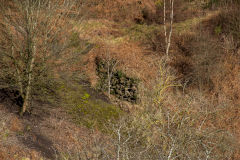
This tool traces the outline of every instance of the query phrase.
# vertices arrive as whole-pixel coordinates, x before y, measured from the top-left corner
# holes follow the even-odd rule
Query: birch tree
[[[163,20],[164,28],[165,44],[165,53],[168,57],[169,53],[169,51],[171,43],[172,32],[173,28],[173,24],[174,8],[174,0],[169,0],[169,6],[170,12],[169,19],[170,17],[169,22],[169,32],[167,29],[168,24],[167,23],[166,19],[167,15],[166,10],[166,2],[167,4],[166,0],[164,0],[163,3]]]
[[[118,62],[119,61],[115,60],[112,59],[109,51],[107,51],[107,84],[108,82],[107,87],[108,97],[110,98],[111,93],[111,89],[112,85],[111,82],[113,75],[114,70],[115,72],[115,68],[118,63]]]
[[[41,76],[45,74],[47,69],[47,64],[53,63],[52,57],[58,57],[68,45],[64,43],[66,40],[67,28],[63,28],[67,26],[64,23],[67,17],[74,5],[73,1],[65,1],[41,0],[0,0],[0,15],[1,19],[0,26],[0,48],[1,68],[5,72],[0,74],[4,78],[12,80],[4,81],[0,82],[0,87],[8,87],[13,88],[19,91],[20,95],[23,99],[23,104],[21,108],[20,115],[23,115],[29,107],[35,85]]]

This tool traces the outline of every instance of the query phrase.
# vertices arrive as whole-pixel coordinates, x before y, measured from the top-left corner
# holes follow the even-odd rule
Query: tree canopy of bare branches
[[[66,37],[70,30],[69,26],[67,22],[68,16],[74,6],[74,2],[72,1],[37,0],[0,0],[0,59],[1,63],[0,65],[1,69],[0,78],[1,76],[0,87],[3,88],[13,88],[18,91],[23,99],[23,105],[20,113],[22,116],[29,106],[30,100],[32,97],[34,89],[37,90],[41,88],[42,81],[46,81],[47,74],[46,74],[49,69],[49,65],[55,63],[60,56],[67,47],[67,41]]]

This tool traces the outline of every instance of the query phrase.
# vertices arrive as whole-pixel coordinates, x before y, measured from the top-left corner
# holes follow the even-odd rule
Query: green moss
[[[86,54],[95,46],[94,44],[82,39],[80,39],[79,34],[78,32],[73,32],[70,38],[69,47],[74,48],[76,53],[85,54]]]
[[[214,32],[215,30],[215,34],[219,35],[222,31],[221,26],[216,26]]]
[[[158,25],[151,25],[141,24],[137,24],[130,27],[125,30],[125,32],[128,36],[129,35],[131,40],[136,41],[140,41],[138,40],[145,42],[145,41],[150,39],[153,35],[154,36],[161,31],[162,27]]]
[[[156,2],[155,0],[155,5],[158,7],[162,7],[163,5],[163,0],[157,0]]]
[[[87,101],[85,101],[78,104],[71,109],[70,112],[74,117],[75,122],[82,124],[90,128],[97,127],[101,129],[105,128],[104,127],[104,123],[105,125],[108,121],[116,119],[119,117],[120,110],[116,107],[112,105],[99,101],[99,103]]]
[[[68,44],[72,47],[78,47],[80,43],[80,41],[79,34],[76,32],[72,33],[72,34],[70,38],[70,44]]]
[[[63,100],[66,107],[65,108],[69,114],[70,114],[74,122],[80,125],[83,125],[90,128],[97,128],[101,130],[104,130],[104,126],[110,121],[114,122],[123,113],[119,108],[100,99],[97,99],[91,96],[81,85],[73,84],[69,85],[62,83],[60,87],[59,88],[59,92],[63,93],[62,94]]]

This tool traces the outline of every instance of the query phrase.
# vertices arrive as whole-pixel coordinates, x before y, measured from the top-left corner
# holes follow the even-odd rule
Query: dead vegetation
[[[193,0],[189,1],[183,0],[175,1],[172,39],[168,59],[165,55],[165,45],[163,21],[163,8],[161,0],[135,0],[127,1],[93,0],[83,1],[79,0],[79,6],[74,6],[72,14],[68,18],[73,30],[68,34],[69,40],[69,48],[64,52],[65,58],[61,57],[56,61],[57,65],[53,67],[54,91],[51,96],[47,95],[33,99],[29,112],[23,119],[16,115],[20,108],[15,103],[20,101],[16,89],[11,91],[0,90],[0,159],[55,159],[59,160],[96,159],[137,159],[141,160],[162,159],[239,159],[240,128],[239,91],[239,69],[239,11],[237,7],[237,1],[228,2],[224,0],[214,1]],[[128,103],[97,90],[100,79],[97,73],[96,59],[109,60],[109,57],[117,61],[116,70],[121,71],[127,76],[140,79],[138,96],[140,100],[137,104]],[[77,16],[73,14],[78,12],[80,6],[82,10]],[[0,76],[4,77],[5,73],[0,71]],[[230,10],[224,10],[225,6]],[[0,83],[4,80],[0,79]]]

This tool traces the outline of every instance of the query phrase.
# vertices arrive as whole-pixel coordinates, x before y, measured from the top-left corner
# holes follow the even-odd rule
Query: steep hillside
[[[205,159],[218,160],[229,159],[238,160],[240,156],[240,90],[239,86],[240,78],[240,21],[239,0],[176,0],[172,12],[170,8],[171,0],[166,0],[166,7],[163,0],[79,0],[67,11],[72,1],[49,1],[54,5],[64,6],[49,14],[50,32],[44,37],[44,26],[36,37],[37,58],[34,66],[35,70],[27,71],[31,63],[26,63],[31,57],[29,52],[32,44],[25,46],[24,36],[17,36],[26,34],[25,29],[14,25],[7,30],[7,26],[17,23],[21,26],[21,16],[16,16],[22,11],[11,1],[3,1],[2,6],[6,8],[5,12],[0,12],[0,79],[0,160],[46,160],[75,160],[86,159],[114,160],[137,159],[141,160],[166,159]],[[26,93],[21,94],[20,82],[26,87],[29,73],[33,73],[32,93],[29,108],[23,117],[17,114],[23,105]],[[171,11],[173,15],[173,21],[169,55],[166,55],[166,35],[164,27],[170,32]],[[39,27],[48,22],[36,12],[35,18],[39,18]],[[40,12],[46,12],[48,8],[40,7]],[[164,25],[164,9],[166,13],[166,25]],[[4,21],[4,17],[9,18],[13,21]],[[35,3],[30,0],[26,0],[27,4]],[[19,81],[18,74],[23,71]],[[48,60],[45,55],[51,55]],[[45,40],[48,36],[53,38]],[[26,42],[32,41],[30,37]]]

